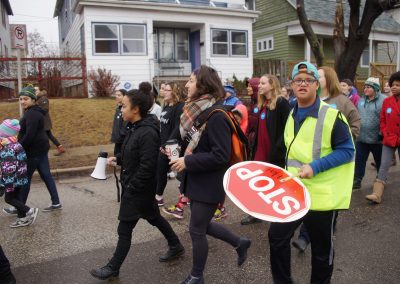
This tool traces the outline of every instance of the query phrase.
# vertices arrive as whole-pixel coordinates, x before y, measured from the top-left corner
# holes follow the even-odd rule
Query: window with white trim
[[[97,23],[93,23],[93,43],[94,48],[93,53],[96,55],[147,55],[146,26],[138,24],[119,24]]]
[[[369,45],[367,45],[363,51],[361,56],[360,63],[360,67],[369,68],[370,59],[369,56],[370,55],[369,52]]]
[[[257,40],[256,45],[256,51],[259,52],[271,51],[274,50],[274,40],[273,36],[270,36],[265,38],[259,39]]]
[[[243,57],[248,55],[247,52],[247,31],[233,30],[211,29],[211,52],[213,56],[233,56],[231,57],[239,56]]]

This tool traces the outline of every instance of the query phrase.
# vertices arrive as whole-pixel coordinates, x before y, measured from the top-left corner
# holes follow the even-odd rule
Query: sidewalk
[[[114,144],[109,144],[105,145],[87,146],[71,148],[66,148],[66,152],[59,156],[55,156],[57,149],[51,149],[48,154],[49,158],[50,165],[51,171],[54,177],[57,178],[74,175],[85,175],[92,172],[96,164],[98,153],[101,151],[107,151],[109,156],[113,156]],[[35,172],[35,176],[39,173]]]

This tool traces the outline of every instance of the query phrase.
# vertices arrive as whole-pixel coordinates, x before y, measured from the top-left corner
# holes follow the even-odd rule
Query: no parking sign
[[[308,212],[311,204],[310,197],[308,191],[301,181],[297,178],[293,178],[286,181],[281,180],[292,175],[285,170],[272,164],[254,161],[248,161],[235,164],[228,169],[224,176],[223,182],[225,191],[229,198],[241,209],[245,212],[259,219],[274,222],[289,222],[300,219]]]

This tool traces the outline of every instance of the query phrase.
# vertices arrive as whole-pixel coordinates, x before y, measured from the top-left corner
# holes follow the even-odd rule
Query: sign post
[[[277,166],[268,163],[252,161],[236,163],[228,169],[224,176],[223,184],[226,193],[231,200],[241,209],[248,214],[260,219],[272,222],[289,222],[297,220],[303,217],[309,210],[311,203],[310,197],[307,189],[297,177],[293,177],[289,172]]]
[[[11,48],[16,49],[17,57],[17,70],[18,90],[18,94],[22,89],[22,73],[21,54],[22,50],[26,50],[27,48],[27,40],[26,25],[18,24],[12,24],[14,25],[10,25],[11,41]],[[19,111],[21,118],[23,114],[23,111],[21,105],[19,105]]]

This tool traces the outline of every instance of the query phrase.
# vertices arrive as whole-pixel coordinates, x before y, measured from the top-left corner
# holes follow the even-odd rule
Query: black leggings
[[[191,213],[189,230],[192,241],[193,265],[191,275],[195,277],[202,277],[208,254],[208,243],[206,234],[226,242],[237,248],[239,244],[240,238],[228,230],[220,224],[211,221],[216,209],[217,209],[218,204],[209,204],[191,200],[190,206],[191,208]]]
[[[13,206],[17,209],[18,214],[18,218],[22,218],[26,217],[26,213],[31,209],[18,199],[18,197],[21,189],[21,187],[15,187],[14,191],[10,192],[5,192],[5,202]]]
[[[47,130],[46,133],[50,141],[52,141],[53,144],[57,147],[61,145],[59,141],[55,138],[51,131],[52,130]]]
[[[156,194],[162,196],[164,192],[165,188],[167,184],[167,174],[170,167],[169,164],[170,161],[168,157],[164,154],[160,152],[158,157],[157,172],[157,185]]]
[[[127,255],[129,251],[131,246],[132,232],[139,220],[138,219],[131,221],[120,221],[118,228],[118,237],[119,235],[117,246],[113,256],[110,262],[113,268],[118,270],[121,266]],[[150,219],[146,219],[147,222],[154,226],[158,228],[163,235],[167,240],[170,247],[178,245],[180,243],[179,239],[168,222],[160,214],[156,218]]]

